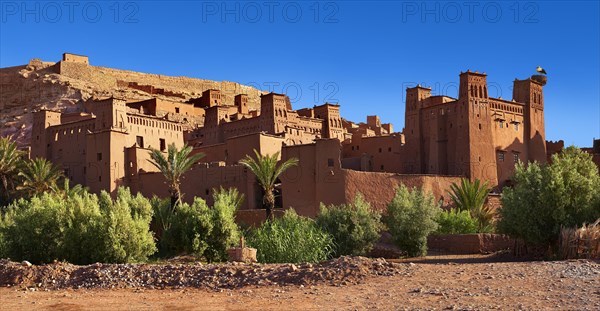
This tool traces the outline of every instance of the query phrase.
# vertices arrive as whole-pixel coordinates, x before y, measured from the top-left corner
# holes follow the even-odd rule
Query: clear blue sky
[[[512,99],[512,80],[527,78],[539,64],[548,71],[549,82],[545,89],[547,140],[563,139],[567,145],[591,146],[593,137],[600,138],[600,10],[598,1],[495,2],[473,1],[436,2],[408,1],[286,2],[280,1],[124,2],[39,2],[1,1],[0,6],[0,67],[24,64],[32,57],[57,62],[63,52],[89,55],[91,64],[160,74],[234,81],[289,94],[296,109],[328,101],[340,101],[343,117],[355,121],[365,121],[366,115],[379,114],[384,122],[392,122],[398,132],[404,125],[404,93],[406,87],[418,83],[433,86],[433,93],[455,96],[459,73],[468,69],[487,72],[491,95]]]

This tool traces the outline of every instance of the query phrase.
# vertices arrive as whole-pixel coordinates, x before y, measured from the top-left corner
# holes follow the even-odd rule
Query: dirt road
[[[456,263],[434,264],[422,263],[410,264],[411,273],[386,276],[369,276],[358,284],[344,285],[254,285],[231,290],[227,289],[218,290],[190,288],[176,289],[76,289],[50,290],[13,287],[0,287],[0,309],[5,310],[370,310],[426,309],[449,310],[515,309],[552,310],[562,309],[577,310],[600,310],[600,263],[588,261],[548,262]]]

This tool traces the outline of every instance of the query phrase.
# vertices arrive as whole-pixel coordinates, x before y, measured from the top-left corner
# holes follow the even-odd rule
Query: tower
[[[542,163],[546,162],[545,128],[544,121],[544,105],[543,88],[542,84],[531,79],[521,80],[515,79],[513,87],[513,100],[524,104],[524,120],[525,134],[524,141],[527,151],[527,160],[531,162],[536,161]]]
[[[487,181],[491,184],[498,184],[498,178],[496,164],[495,151],[492,137],[492,125],[490,121],[491,116],[490,107],[488,99],[487,78],[487,74],[468,71],[460,74],[459,97],[457,111],[457,119],[458,127],[455,143],[456,148],[455,151],[454,159],[458,166],[458,171],[454,173],[464,174],[472,180],[478,179],[483,181]]]
[[[405,162],[403,170],[406,173],[424,173],[424,158],[421,123],[421,110],[423,107],[423,100],[431,96],[431,89],[419,86],[406,89],[405,125],[404,132],[406,143],[407,156],[410,162]]]
[[[52,139],[51,135],[47,131],[48,128],[52,126],[61,124],[61,114],[62,113],[48,110],[41,110],[33,113],[33,119],[31,145],[31,158],[41,157],[51,159],[50,150],[50,140]]]
[[[249,111],[248,106],[248,95],[246,94],[237,94],[234,99],[235,105],[238,109],[238,113],[244,114],[248,114]]]
[[[344,139],[343,128],[339,110],[339,105],[327,103],[320,106],[315,106],[313,109],[317,117],[323,120],[323,127],[322,131],[323,135],[322,138],[336,138],[341,141],[345,140]]]
[[[279,134],[286,131],[285,124],[286,126],[287,108],[289,104],[289,100],[286,95],[274,93],[261,95],[260,127],[262,131],[272,134]]]

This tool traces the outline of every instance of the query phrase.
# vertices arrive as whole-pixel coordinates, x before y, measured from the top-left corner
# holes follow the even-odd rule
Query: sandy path
[[[600,262],[569,262],[489,263],[455,264],[416,264],[414,276],[371,276],[362,284],[338,287],[323,285],[310,287],[282,286],[247,287],[235,290],[214,291],[197,289],[169,290],[144,290],[140,289],[33,291],[28,289],[0,288],[0,305],[2,310],[367,310],[428,309],[449,310],[496,309],[500,310],[515,309],[555,310],[559,309],[582,310],[600,310]]]

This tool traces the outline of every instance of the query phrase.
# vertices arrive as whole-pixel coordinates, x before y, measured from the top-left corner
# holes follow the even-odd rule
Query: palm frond
[[[17,174],[23,178],[22,184],[17,187],[18,190],[22,190],[26,192],[30,195],[37,195],[47,191],[57,192],[59,188],[57,184],[59,179],[63,177],[63,172],[49,161],[43,158],[36,158],[26,163],[25,169]]]
[[[192,155],[190,155],[193,150],[191,146],[184,145],[179,151],[174,143],[168,146],[166,157],[160,150],[154,149],[150,149],[150,158],[148,161],[152,164],[164,175],[172,200],[175,199],[180,202],[182,195],[180,188],[181,178],[187,171],[191,169],[193,165],[206,155],[199,153]]]

